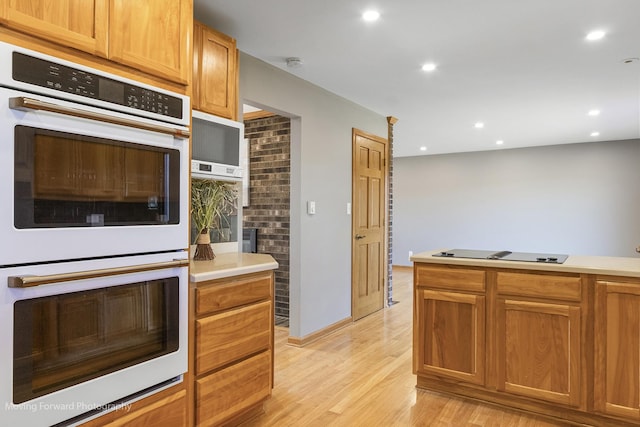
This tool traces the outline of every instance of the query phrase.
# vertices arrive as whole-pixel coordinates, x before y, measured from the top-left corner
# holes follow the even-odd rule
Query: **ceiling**
[[[640,138],[640,34],[640,0],[533,0],[528,2],[509,0],[336,0],[311,1],[291,0],[194,0],[194,18],[236,39],[240,50],[383,115],[399,118],[394,130],[394,156],[408,156]],[[375,22],[365,22],[360,15],[367,9],[378,9],[381,17]],[[586,35],[593,30],[606,30],[606,36],[598,41],[586,41]],[[300,57],[302,67],[287,68],[287,57]],[[429,61],[438,65],[433,72],[425,72],[420,68]],[[594,109],[600,110],[599,116],[589,116],[588,112]],[[485,123],[483,128],[475,128],[477,122]]]

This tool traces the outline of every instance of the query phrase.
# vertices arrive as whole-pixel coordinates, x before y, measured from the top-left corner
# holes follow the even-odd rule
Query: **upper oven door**
[[[188,247],[188,138],[183,128],[155,121],[4,88],[0,88],[0,180],[5,208],[0,210],[0,238],[7,243],[0,248],[0,264],[5,265],[178,250]]]

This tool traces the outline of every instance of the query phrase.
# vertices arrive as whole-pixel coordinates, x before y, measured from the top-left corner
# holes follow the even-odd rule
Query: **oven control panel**
[[[20,52],[13,52],[12,71],[14,80],[80,96],[90,98],[139,110],[159,114],[163,116],[183,119],[183,99],[139,86],[61,64],[24,54]]]

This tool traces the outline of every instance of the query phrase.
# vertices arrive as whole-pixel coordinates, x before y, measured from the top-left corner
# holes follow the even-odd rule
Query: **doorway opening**
[[[291,118],[245,104],[243,108],[243,119],[245,127],[245,138],[247,146],[247,164],[245,175],[249,177],[244,193],[248,195],[243,202],[243,230],[251,230],[255,235],[255,250],[259,253],[268,253],[277,261],[279,266],[275,271],[275,299],[274,309],[276,326],[288,327],[290,315],[290,232],[291,217],[290,212],[291,188]]]

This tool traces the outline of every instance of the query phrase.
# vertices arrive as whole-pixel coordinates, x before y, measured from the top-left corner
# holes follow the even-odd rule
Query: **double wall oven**
[[[4,207],[0,211],[0,373],[0,423],[4,425],[47,425],[79,423],[106,410],[120,410],[134,400],[180,381],[187,368],[187,339],[189,124],[189,97],[0,42],[0,109],[0,193]]]

